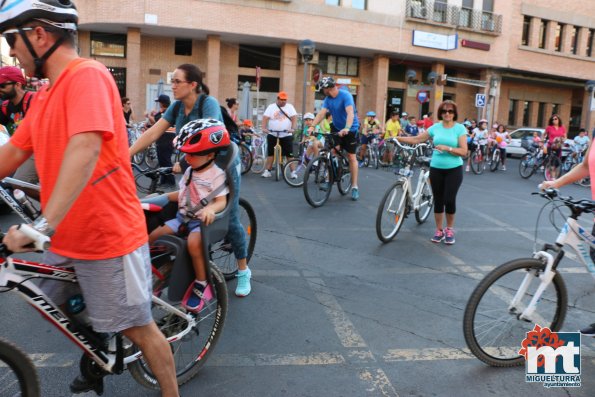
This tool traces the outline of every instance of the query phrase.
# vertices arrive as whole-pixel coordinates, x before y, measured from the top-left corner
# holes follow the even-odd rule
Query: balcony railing
[[[465,28],[473,30],[501,34],[502,28],[502,15],[496,14],[489,12],[450,5],[443,1],[423,0],[406,0],[406,18],[414,20],[424,20],[430,22]]]

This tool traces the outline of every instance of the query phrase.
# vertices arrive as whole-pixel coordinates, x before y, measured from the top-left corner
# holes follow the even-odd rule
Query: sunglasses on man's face
[[[0,89],[3,89],[10,85],[13,85],[17,83],[14,82],[8,82],[0,84]]]
[[[17,34],[19,34],[19,29],[11,29],[4,31],[2,34],[10,48],[13,49],[16,42]],[[33,29],[36,27],[24,27],[20,29],[21,32],[34,30]]]

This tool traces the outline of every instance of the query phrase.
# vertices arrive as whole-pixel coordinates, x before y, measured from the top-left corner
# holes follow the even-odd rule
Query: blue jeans
[[[236,259],[245,259],[248,255],[248,249],[245,230],[240,222],[239,215],[239,203],[241,179],[241,160],[239,154],[233,162],[232,171],[233,187],[235,192],[235,196],[231,207],[230,216],[230,222],[228,230],[227,238],[231,243]]]

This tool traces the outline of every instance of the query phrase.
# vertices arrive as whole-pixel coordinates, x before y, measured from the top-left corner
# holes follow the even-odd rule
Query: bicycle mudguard
[[[196,278],[192,263],[192,259],[188,253],[186,240],[180,238],[172,235],[165,235],[158,238],[153,244],[158,245],[156,244],[164,245],[170,248],[175,256],[174,264],[170,276],[168,287],[168,299],[173,302],[177,302],[181,301],[190,283]]]

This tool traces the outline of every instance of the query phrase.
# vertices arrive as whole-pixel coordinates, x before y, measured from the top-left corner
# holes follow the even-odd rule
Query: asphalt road
[[[206,368],[193,380],[181,388],[182,395],[239,396],[549,396],[591,396],[595,394],[595,342],[582,338],[582,388],[546,389],[540,384],[525,383],[525,368],[489,368],[467,352],[462,332],[462,320],[465,304],[477,282],[493,267],[511,259],[531,256],[537,215],[545,200],[531,194],[541,180],[536,176],[524,181],[517,173],[518,160],[509,160],[509,170],[477,176],[466,172],[458,203],[455,246],[430,243],[434,228],[433,220],[417,226],[414,217],[407,218],[395,241],[382,245],[375,235],[375,217],[380,198],[396,176],[383,170],[363,169],[360,174],[360,202],[339,195],[335,188],[327,205],[315,210],[306,203],[302,190],[249,173],[242,181],[242,196],[252,203],[258,218],[258,239],[251,267],[253,271],[253,293],[244,299],[234,297],[235,280],[229,283],[231,295],[225,331]],[[0,333],[32,354],[39,370],[44,396],[66,396],[70,380],[76,375],[79,351],[13,294],[2,295]],[[561,269],[568,288],[570,305],[563,331],[573,331],[595,320],[595,301],[593,279],[580,264],[565,258]],[[138,386],[128,374],[106,378],[106,396],[158,396]],[[551,242],[557,233],[543,216],[537,232],[540,238]],[[573,185],[562,191],[575,197],[591,197],[588,189]],[[15,216],[1,215],[0,226],[4,229],[15,221]]]

